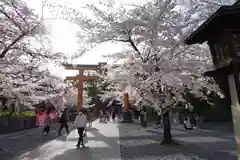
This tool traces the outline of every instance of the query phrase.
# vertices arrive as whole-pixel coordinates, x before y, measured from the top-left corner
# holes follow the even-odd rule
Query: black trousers
[[[115,120],[116,114],[114,111],[112,114],[112,120]]]
[[[60,134],[63,128],[63,126],[68,134],[69,132],[68,126],[67,122],[63,122],[65,123],[61,123],[60,126],[58,133],[59,134]]]
[[[77,146],[80,146],[80,144],[83,145],[83,135],[85,128],[83,127],[79,128],[77,128],[79,136],[79,137],[78,141]]]
[[[44,132],[48,134],[50,130],[50,126],[45,126],[43,130]]]

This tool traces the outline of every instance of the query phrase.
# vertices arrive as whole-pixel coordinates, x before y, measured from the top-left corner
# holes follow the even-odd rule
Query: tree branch
[[[1,13],[11,21],[15,26],[19,28],[20,31],[24,31],[23,30],[17,22],[14,22],[16,21],[5,12],[3,11],[3,7],[1,6],[2,9],[0,9],[0,13]]]
[[[23,34],[21,34],[7,46],[6,46],[2,52],[1,51],[0,58],[4,58],[7,53],[11,48],[12,47],[18,42],[22,39],[28,34],[32,32],[30,31],[32,31],[40,24],[36,24],[33,28],[27,31],[23,32],[21,33]]]
[[[11,41],[13,42],[11,43],[7,46],[6,46],[2,52],[1,51],[0,58],[4,58],[4,57],[6,54],[11,48],[13,46],[19,41],[26,35],[29,34],[27,32],[23,32],[22,34],[18,36],[15,40]]]

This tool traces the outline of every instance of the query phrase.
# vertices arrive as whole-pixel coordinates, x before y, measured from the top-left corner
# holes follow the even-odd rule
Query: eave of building
[[[200,43],[200,44],[204,42],[208,39],[209,35],[210,32],[211,34],[213,30],[214,31],[221,29],[221,27],[222,27],[229,24],[228,21],[231,20],[229,21],[233,20],[227,16],[232,15],[239,15],[240,17],[240,6],[238,5],[234,6],[222,6],[212,15],[197,29],[190,35],[184,40],[185,44],[189,45],[193,44]]]

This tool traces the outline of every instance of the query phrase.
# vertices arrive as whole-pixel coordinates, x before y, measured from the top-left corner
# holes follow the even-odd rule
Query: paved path
[[[120,124],[114,123],[102,124],[95,122],[93,124],[93,128],[89,130],[87,138],[85,142],[89,148],[81,149],[76,149],[77,138],[77,134],[76,130],[73,130],[70,135],[66,136],[56,137],[58,126],[53,127],[49,136],[43,136],[39,133],[40,129],[35,129],[10,135],[0,136],[0,148],[4,149],[0,153],[0,159],[3,160],[80,160],[236,160],[236,147],[233,133],[206,130],[200,131],[187,131],[178,126],[173,126],[172,133],[174,138],[181,141],[181,146],[164,146],[159,144],[159,140],[161,140],[162,132],[161,130],[153,130],[151,127],[146,130],[142,129],[138,124]]]
[[[0,159],[3,160],[13,160],[14,158],[15,157],[20,155],[26,152],[44,144],[48,142],[57,138],[57,132],[59,128],[59,125],[55,125],[51,127],[51,130],[48,136],[43,136],[41,133],[42,128],[36,128],[19,132],[9,134],[1,135],[0,136]],[[64,134],[65,132],[64,128],[62,132]]]
[[[86,141],[87,148],[76,149],[76,145],[78,138],[77,131],[75,130],[71,132],[68,136],[63,136],[43,145],[38,147],[35,149],[24,154],[15,160],[68,160],[66,159],[73,160],[120,160],[120,150],[118,130],[118,124],[114,123],[104,124],[100,124],[94,121],[93,126],[95,128],[89,129],[88,134]]]

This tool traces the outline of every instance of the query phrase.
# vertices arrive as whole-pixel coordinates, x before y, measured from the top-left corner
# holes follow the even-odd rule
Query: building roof
[[[209,39],[214,33],[216,33],[225,27],[227,27],[230,23],[235,21],[235,23],[240,16],[240,0],[233,5],[231,6],[222,6],[212,15],[197,29],[189,36],[186,38],[184,42],[189,45],[191,44],[202,43]]]
[[[240,0],[237,0],[233,5],[233,6],[240,5]]]

